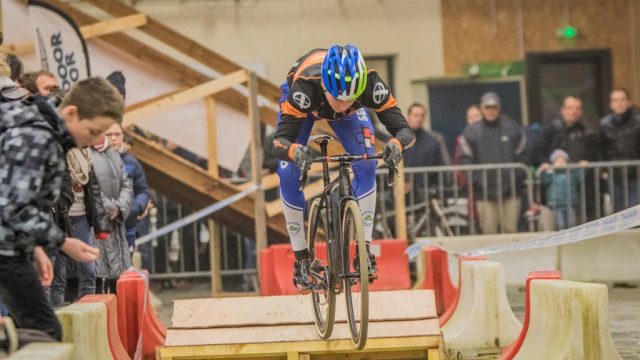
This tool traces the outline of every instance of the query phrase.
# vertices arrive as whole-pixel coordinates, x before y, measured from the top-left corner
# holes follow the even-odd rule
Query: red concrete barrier
[[[374,240],[371,247],[372,251],[376,256],[378,275],[378,279],[373,282],[369,289],[373,291],[410,289],[410,279],[408,259],[404,252],[407,246],[407,242],[402,240],[386,240]],[[289,244],[280,244],[271,246],[260,253],[260,295],[291,295],[297,293],[292,281],[293,275],[293,266],[295,258]],[[322,257],[326,256],[326,243],[318,243],[315,251]]]
[[[121,343],[118,327],[117,312],[117,299],[115,295],[111,294],[106,294],[100,295],[96,294],[94,295],[87,295],[78,301],[80,303],[102,303],[106,306],[107,312],[107,334],[108,332],[110,350],[114,360],[130,360],[131,358]]]
[[[118,313],[118,324],[121,341],[130,356],[133,358],[136,352],[140,336],[142,337],[142,346],[141,350],[143,359],[155,359],[155,348],[164,344],[166,333],[166,329],[163,324],[159,321],[157,314],[152,306],[148,292],[148,275],[135,271],[127,271],[120,276],[117,283]]]
[[[526,280],[525,309],[525,315],[522,330],[517,340],[502,351],[498,360],[512,360],[516,355],[520,349],[527,335],[529,326],[531,307],[530,300],[531,302],[530,293],[530,284],[533,280],[548,279],[556,279],[560,280],[562,277],[560,271],[535,271],[530,273]]]
[[[448,253],[440,248],[429,246],[423,248],[421,255],[423,260],[423,267],[424,279],[422,283],[418,284],[418,288],[433,290],[435,295],[437,316],[441,316],[449,308],[456,299],[458,290],[451,281],[451,277],[449,272]]]

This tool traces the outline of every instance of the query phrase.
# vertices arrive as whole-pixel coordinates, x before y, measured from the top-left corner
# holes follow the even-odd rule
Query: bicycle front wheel
[[[367,341],[368,323],[368,287],[369,283],[368,262],[362,217],[359,207],[356,201],[350,200],[345,203],[341,230],[344,242],[343,255],[344,284],[348,321],[350,329],[352,342],[357,349],[363,349]]]
[[[335,314],[335,294],[331,287],[331,273],[330,258],[330,247],[326,240],[329,236],[329,231],[326,208],[320,208],[321,198],[317,198],[311,202],[309,213],[309,220],[307,238],[311,262],[312,263],[311,270],[324,279],[322,280],[314,279],[314,283],[319,285],[311,292],[316,328],[318,335],[323,339],[327,339],[331,336],[334,324]],[[319,247],[317,252],[315,244],[321,244],[324,243],[326,251],[320,251],[324,247]]]

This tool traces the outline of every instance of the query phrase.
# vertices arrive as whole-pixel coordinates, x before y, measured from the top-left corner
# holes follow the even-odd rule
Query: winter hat
[[[562,156],[563,157],[568,161],[569,159],[568,153],[565,151],[561,149],[555,149],[550,156],[550,160],[553,164],[557,158]]]

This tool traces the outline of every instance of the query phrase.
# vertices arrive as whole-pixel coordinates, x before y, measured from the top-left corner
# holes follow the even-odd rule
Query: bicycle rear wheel
[[[357,201],[350,200],[345,203],[341,230],[344,241],[343,255],[344,285],[348,319],[351,335],[352,342],[357,349],[363,349],[367,341],[368,325],[368,287],[369,283],[368,266],[368,259],[362,219],[360,210]]]
[[[334,324],[335,314],[335,294],[332,290],[331,284],[330,247],[326,240],[329,235],[326,208],[320,208],[321,199],[317,198],[311,202],[309,213],[309,219],[307,239],[311,262],[311,270],[321,276],[323,280],[314,279],[314,283],[319,284],[319,289],[314,288],[311,294],[317,333],[323,339],[327,339],[331,336]],[[316,251],[315,244],[324,243],[326,251]],[[325,234],[320,234],[321,230]]]

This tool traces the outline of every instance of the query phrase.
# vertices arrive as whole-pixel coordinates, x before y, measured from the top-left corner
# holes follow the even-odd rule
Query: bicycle
[[[312,200],[308,212],[307,243],[311,262],[309,273],[311,277],[312,289],[311,293],[316,327],[319,336],[324,340],[330,337],[334,327],[336,295],[344,290],[347,308],[347,316],[353,345],[359,350],[363,349],[367,341],[368,323],[368,286],[374,279],[370,277],[362,217],[358,203],[351,185],[349,170],[354,161],[376,159],[382,159],[382,154],[344,155],[327,156],[327,144],[333,137],[324,135],[315,137],[309,140],[320,145],[322,156],[314,159],[312,163],[323,163],[323,193]],[[339,162],[339,174],[336,180],[330,181],[328,162]],[[307,172],[310,164],[304,164],[299,181],[301,191],[306,184]],[[324,241],[326,245],[324,254],[320,251],[316,253],[315,244]],[[391,186],[397,170],[390,167],[388,185]]]

